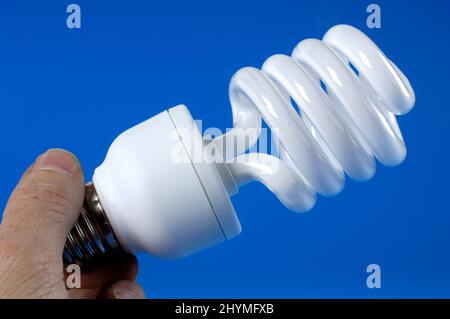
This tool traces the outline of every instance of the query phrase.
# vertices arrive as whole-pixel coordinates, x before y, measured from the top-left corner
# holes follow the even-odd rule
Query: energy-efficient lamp
[[[233,130],[212,140],[203,139],[187,108],[182,105],[167,110],[121,134],[112,144],[104,162],[95,171],[92,184],[87,185],[85,202],[79,220],[69,235],[64,252],[64,262],[85,264],[114,250],[124,250],[131,253],[145,252],[157,256],[171,258],[183,257],[236,236],[241,232],[241,226],[230,199],[242,185],[254,181],[262,182],[291,210],[302,212],[311,209],[314,205],[316,192],[328,196],[338,193],[344,186],[344,172],[357,181],[370,179],[375,171],[375,159],[386,165],[393,166],[401,163],[406,155],[406,149],[395,116],[407,113],[414,106],[415,96],[409,81],[369,38],[352,26],[338,25],[328,31],[322,41],[313,39],[304,40],[297,45],[291,56],[275,55],[266,60],[261,70],[249,67],[239,70],[233,77],[230,84],[230,98],[233,114]],[[272,136],[279,140],[279,156],[246,152],[258,140],[262,118],[272,130]],[[196,153],[200,148],[201,152],[200,161]]]

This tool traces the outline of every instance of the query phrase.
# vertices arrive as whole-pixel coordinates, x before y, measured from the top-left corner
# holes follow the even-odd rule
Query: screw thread
[[[109,222],[105,214],[92,183],[87,183],[85,190],[85,197],[79,218],[67,238],[63,254],[63,260],[66,265],[73,264],[77,264],[84,267],[92,264],[99,259],[113,254],[111,253],[123,250],[114,234]]]

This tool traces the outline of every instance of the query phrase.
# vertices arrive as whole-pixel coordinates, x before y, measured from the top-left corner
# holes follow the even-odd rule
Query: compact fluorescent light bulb
[[[252,181],[258,181],[266,185],[289,209],[300,212],[310,210],[315,202],[315,194],[332,195],[338,193],[344,185],[344,173],[357,180],[368,180],[375,172],[375,158],[385,165],[398,165],[406,157],[406,149],[394,115],[407,113],[415,103],[414,92],[407,78],[379,49],[373,42],[357,29],[346,25],[338,25],[329,30],[321,41],[312,39],[304,40],[297,45],[291,56],[275,55],[266,60],[261,70],[254,68],[243,68],[234,75],[230,84],[230,98],[233,114],[234,129],[212,140],[204,139],[186,107],[182,105],[167,110],[121,134],[112,144],[104,162],[95,171],[92,184],[87,185],[85,202],[79,220],[69,235],[64,252],[65,263],[86,264],[97,257],[115,250],[124,250],[132,253],[145,252],[157,256],[171,258],[183,257],[238,235],[242,230],[230,199],[241,186]],[[272,134],[279,142],[279,156],[246,152],[258,139],[263,119],[272,130]],[[294,109],[291,98],[300,110]]]

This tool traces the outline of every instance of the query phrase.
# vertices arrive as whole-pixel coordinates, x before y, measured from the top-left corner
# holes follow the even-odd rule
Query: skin
[[[81,289],[67,289],[62,254],[67,236],[77,220],[84,199],[84,179],[81,165],[74,155],[64,150],[52,149],[41,155],[26,171],[9,199],[5,209],[0,227],[0,298],[87,298],[132,299],[144,298],[144,291],[135,281],[138,269],[136,258],[131,255],[124,255],[88,273],[81,272]]]

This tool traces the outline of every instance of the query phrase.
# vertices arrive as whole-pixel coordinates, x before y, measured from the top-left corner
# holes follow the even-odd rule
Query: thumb
[[[17,246],[19,242],[22,249],[30,249],[29,254],[37,250],[41,254],[46,251],[56,257],[61,257],[67,236],[76,221],[82,205],[84,193],[84,182],[82,170],[78,160],[69,152],[53,148],[37,158],[35,162],[25,173],[10,198],[5,209],[1,230],[1,235],[8,240],[14,240]]]

